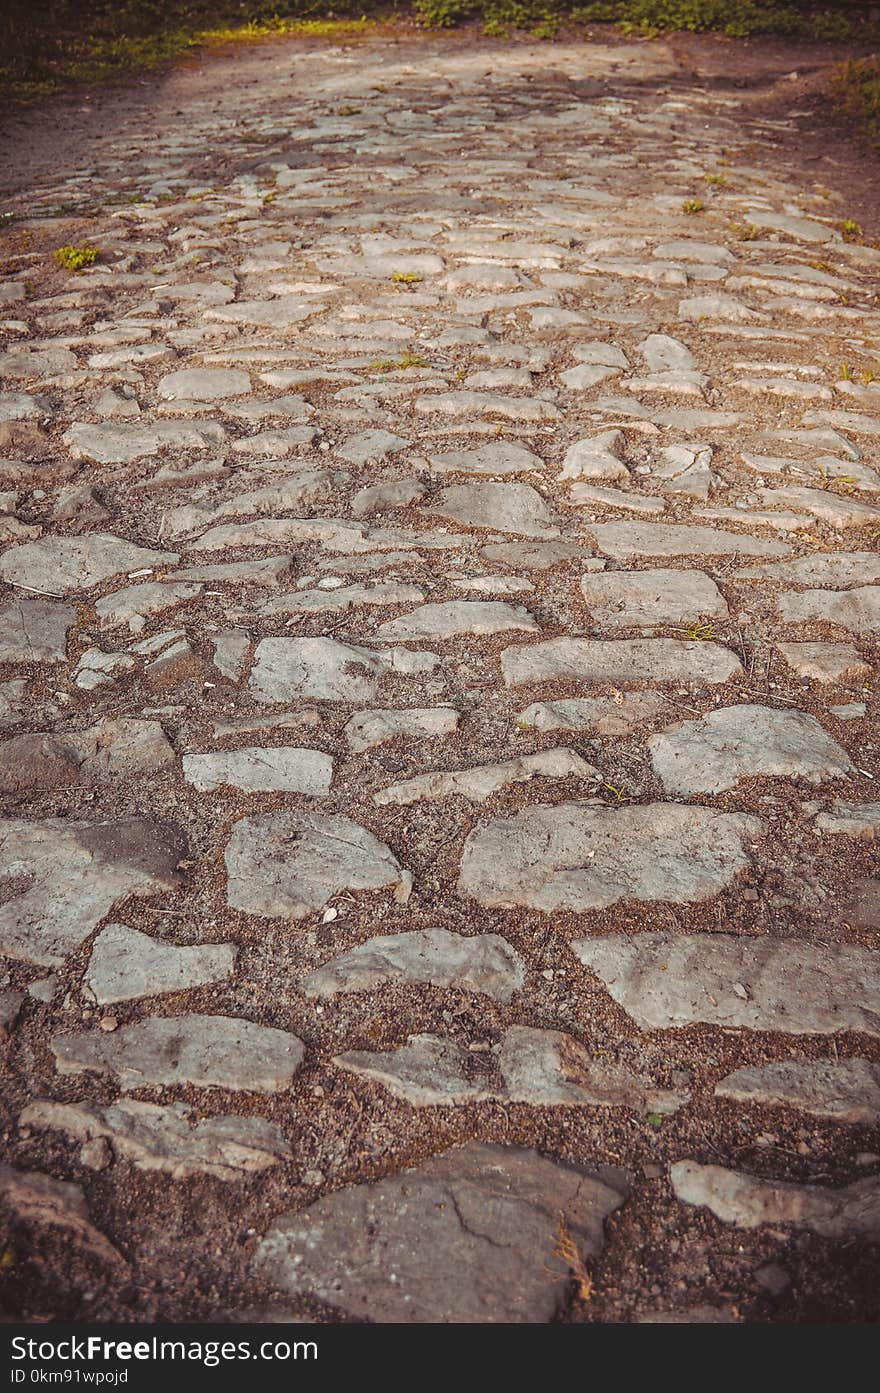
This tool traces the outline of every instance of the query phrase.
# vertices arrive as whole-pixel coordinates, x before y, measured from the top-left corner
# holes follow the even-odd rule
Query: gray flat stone
[[[166,400],[180,399],[203,402],[228,399],[251,393],[251,383],[248,374],[239,370],[210,368],[190,368],[176,371],[159,378],[156,389],[159,397]]]
[[[718,933],[674,936],[642,932],[633,938],[609,937],[578,940],[571,945],[574,953],[600,980],[641,1029],[665,1029],[701,1023],[725,1027],[799,1034],[832,1034],[852,1029],[876,1036],[880,1031],[877,1003],[880,986],[880,953],[852,945],[809,944],[801,940],[742,937]]]
[[[613,572],[585,575],[581,580],[581,593],[595,621],[608,629],[687,623],[703,618],[728,618],[727,604],[714,582],[703,571],[694,570],[650,569],[631,573]]]
[[[121,779],[140,778],[173,765],[177,757],[158,722],[124,718],[104,718],[93,727],[54,735],[37,733],[17,735],[0,744],[0,792],[28,792],[53,789],[81,782],[103,783]]]
[[[147,818],[130,818],[114,821],[85,823],[56,818],[41,822],[7,820],[0,825],[0,876],[17,881],[26,877],[29,885],[0,906],[0,950],[9,957],[55,968],[87,938],[117,902],[131,896],[143,897],[178,888],[180,877],[175,870],[186,849],[182,834],[172,825]]]
[[[200,792],[210,792],[227,785],[247,792],[288,792],[324,796],[329,793],[333,769],[331,756],[315,750],[295,747],[255,747],[243,749],[183,755],[183,778]]]
[[[207,421],[192,422],[174,421],[158,421],[147,425],[115,422],[98,424],[74,423],[62,438],[74,460],[90,460],[100,464],[129,463],[140,458],[154,455],[165,448],[180,450],[198,450],[215,449],[226,441],[226,432],[219,423]]]
[[[624,462],[625,439],[622,431],[616,429],[576,441],[567,449],[559,480],[629,480],[629,471]]]
[[[76,613],[74,607],[39,598],[21,598],[15,595],[0,611],[0,662],[56,663],[67,661],[67,634],[76,622]]]
[[[471,601],[458,600],[422,605],[409,613],[383,623],[378,630],[379,636],[385,639],[450,638],[461,635],[488,636],[512,630],[534,633],[540,632],[540,626],[526,608],[499,601]]]
[[[190,584],[153,582],[128,586],[98,600],[94,606],[99,617],[108,626],[126,624],[160,613],[199,596],[202,592],[202,586]]]
[[[648,738],[653,768],[667,792],[680,797],[703,793],[719,793],[736,786],[743,779],[760,777],[799,778],[815,784],[855,772],[847,753],[824,730],[814,716],[788,708],[780,710],[752,704],[720,708],[696,720],[687,721]]]
[[[352,1051],[334,1057],[332,1062],[338,1068],[378,1084],[394,1096],[416,1107],[441,1107],[488,1101],[495,1097],[491,1080],[480,1067],[483,1062],[454,1042],[426,1034],[413,1034],[404,1045],[388,1051]]]
[[[0,558],[0,578],[11,583],[19,583],[54,593],[74,592],[91,588],[125,572],[173,565],[180,559],[176,553],[147,549],[110,534],[93,533],[80,537],[50,536],[9,548]]]
[[[436,473],[459,473],[473,475],[504,476],[544,469],[543,461],[529,449],[515,442],[493,441],[472,450],[453,451],[428,455],[432,470]]]
[[[509,533],[524,537],[551,538],[559,536],[559,530],[543,498],[531,485],[519,482],[481,482],[449,486],[442,490],[437,501],[424,509],[432,515],[439,516],[465,526]]]
[[[357,466],[384,459],[403,450],[409,443],[406,439],[386,430],[363,431],[351,437],[335,449],[334,454]]]
[[[816,621],[836,625],[857,633],[880,633],[880,585],[859,587],[841,591],[818,589],[799,592],[784,592],[777,597],[777,610],[783,623],[808,623]]]
[[[285,614],[293,615],[332,612],[341,613],[363,606],[393,607],[421,603],[425,597],[424,592],[415,586],[392,581],[380,582],[369,585],[341,586],[335,589],[309,589],[288,593],[274,598],[261,607],[260,613],[264,615]]]
[[[813,1060],[789,1059],[740,1069],[720,1081],[714,1090],[717,1097],[765,1106],[781,1106],[843,1123],[874,1125],[880,1120],[880,1065],[861,1058]]]
[[[202,1173],[228,1182],[265,1171],[290,1157],[291,1151],[277,1125],[261,1118],[223,1115],[200,1120],[192,1116],[190,1108],[181,1102],[165,1106],[123,1098],[108,1107],[40,1101],[30,1104],[21,1112],[18,1125],[61,1131],[71,1138],[87,1144],[101,1138],[110,1143],[117,1157],[131,1162],[141,1171],[162,1171],[179,1181]]]
[[[335,895],[343,891],[391,889],[397,901],[406,902],[413,882],[410,872],[401,867],[389,848],[364,828],[344,817],[322,816],[287,811],[242,819],[235,823],[225,854],[228,877],[228,902],[234,908],[263,917],[288,916],[299,920],[324,907]]]
[[[693,903],[711,898],[727,886],[750,864],[745,844],[761,836],[760,820],[741,814],[718,813],[704,808],[660,803],[613,808],[591,803],[565,803],[555,806],[535,804],[509,817],[500,817],[472,831],[465,842],[458,885],[459,893],[484,905],[500,908],[528,907],[546,912],[562,909],[582,911],[627,901]]]
[[[818,553],[786,561],[744,567],[738,571],[738,577],[761,580],[776,580],[796,585],[815,586],[829,585],[842,587],[880,582],[880,554],[869,552],[834,552],[830,553]]]
[[[307,997],[328,997],[341,993],[370,990],[390,982],[426,983],[435,987],[488,995],[506,1004],[522,986],[525,978],[525,967],[520,957],[505,939],[495,934],[480,934],[468,937],[440,928],[375,937],[315,970],[303,979],[301,987]]]
[[[517,725],[545,733],[561,730],[578,731],[594,729],[601,735],[621,735],[660,718],[668,719],[670,705],[658,693],[646,692],[619,693],[617,697],[577,698],[534,703],[519,713],[516,719]]]
[[[530,542],[509,542],[489,543],[480,549],[480,556],[496,564],[504,564],[512,568],[539,571],[548,570],[572,561],[585,561],[591,554],[583,545],[559,541],[534,541]]]
[[[432,801],[458,796],[470,802],[484,802],[511,785],[528,782],[534,778],[576,778],[594,785],[602,779],[599,771],[571,750],[560,748],[524,755],[494,764],[459,770],[421,774],[402,782],[391,785],[372,796],[379,806],[392,805],[403,806],[423,800]]]
[[[184,946],[163,942],[123,924],[108,924],[96,937],[82,984],[101,1005],[171,992],[183,991],[230,978],[234,970],[237,950],[230,943]]]
[[[658,557],[739,555],[744,556],[781,556],[789,554],[790,549],[785,543],[725,531],[719,528],[668,523],[615,522],[602,524],[588,524],[587,529],[601,553],[620,560],[643,556]]]
[[[280,1217],[261,1241],[255,1257],[255,1272],[292,1295],[310,1293],[356,1319],[378,1322],[504,1323],[549,1322],[560,1308],[569,1282],[568,1269],[555,1254],[560,1221],[587,1260],[602,1250],[604,1220],[625,1200],[629,1179],[620,1171],[597,1173],[573,1169],[528,1150],[470,1142],[394,1177],[337,1191],[301,1212]]]
[[[374,649],[343,643],[331,638],[269,638],[258,643],[249,682],[250,689],[259,702],[289,702],[302,698],[325,701],[341,701],[364,704],[374,700],[383,678],[393,675],[409,676],[432,671],[438,660],[435,655],[396,648]]]
[[[153,1016],[111,1032],[91,1031],[55,1036],[50,1043],[59,1073],[69,1075],[92,1072],[114,1078],[124,1093],[147,1086],[187,1085],[274,1094],[289,1088],[304,1056],[304,1045],[295,1035],[232,1016],[191,1014],[172,1017]]]
[[[683,1160],[670,1167],[670,1177],[676,1197],[688,1204],[706,1206],[723,1222],[748,1230],[766,1224],[791,1224],[798,1229],[807,1229],[827,1238],[876,1241],[880,1235],[880,1176],[870,1176],[838,1189],[816,1185],[800,1185],[784,1181],[770,1181],[715,1165],[701,1165],[695,1161]]]
[[[714,642],[680,640],[667,638],[604,640],[558,638],[539,643],[509,647],[501,653],[501,664],[505,685],[509,687],[553,681],[623,683],[640,680],[661,683],[721,684],[741,674],[742,669],[738,659],[730,650]]]
[[[791,669],[801,678],[826,683],[855,682],[864,681],[871,677],[872,669],[853,644],[844,643],[806,642],[777,643],[777,649]]]
[[[830,812],[820,813],[816,820],[816,829],[821,832],[859,836],[874,837],[880,830],[880,802],[866,803],[836,799]]]
[[[433,739],[442,738],[455,732],[459,722],[459,713],[452,707],[434,707],[430,708],[377,709],[356,713],[346,724],[343,731],[350,750],[354,753],[360,753],[397,738]]]

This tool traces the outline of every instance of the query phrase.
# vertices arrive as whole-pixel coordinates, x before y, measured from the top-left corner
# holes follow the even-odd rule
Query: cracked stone
[[[285,1215],[275,1222],[257,1248],[254,1267],[259,1276],[283,1288],[290,1295],[309,1293],[356,1318],[380,1322],[524,1323],[551,1322],[561,1305],[569,1283],[569,1271],[554,1254],[560,1217],[584,1258],[597,1257],[604,1244],[604,1221],[628,1195],[629,1179],[624,1172],[607,1168],[599,1172],[571,1168],[528,1150],[473,1142],[438,1155],[415,1169],[381,1180],[342,1189],[299,1212]]]
[[[328,997],[340,993],[370,990],[389,982],[427,983],[435,987],[489,995],[505,1005],[522,986],[525,979],[525,967],[520,957],[505,939],[495,934],[480,934],[468,937],[440,928],[375,937],[315,970],[302,980],[302,989],[307,997]]]
[[[409,676],[430,672],[439,660],[433,654],[402,649],[372,649],[340,642],[331,638],[268,638],[258,643],[248,686],[259,702],[289,702],[303,697],[315,700],[340,701],[362,704],[375,699],[382,678],[394,674]]]
[[[599,771],[570,749],[558,748],[520,756],[500,763],[459,770],[421,774],[403,782],[391,785],[373,796],[373,801],[379,805],[405,805],[424,800],[433,801],[453,797],[461,797],[472,802],[484,802],[511,785],[528,782],[534,778],[577,778],[595,785],[601,778]]]
[[[183,755],[183,778],[200,792],[211,792],[228,785],[246,792],[291,792],[324,797],[329,793],[334,763],[329,755],[312,749],[292,747],[254,747],[236,750]]]
[[[705,1206],[723,1222],[751,1230],[765,1224],[792,1224],[797,1228],[808,1229],[826,1238],[876,1241],[880,1235],[880,1176],[871,1176],[837,1189],[816,1185],[800,1185],[784,1181],[770,1181],[715,1165],[701,1165],[695,1161],[683,1160],[670,1166],[670,1176],[675,1196],[687,1204]]]
[[[231,907],[264,917],[288,916],[299,920],[322,908],[341,891],[391,889],[397,902],[407,902],[412,884],[412,874],[401,866],[389,848],[364,828],[345,817],[309,815],[288,811],[241,819],[234,826],[225,854],[228,877],[228,900]]]
[[[660,638],[656,639],[598,640],[560,638],[534,644],[509,647],[501,653],[501,664],[505,685],[509,687],[552,681],[611,683],[644,680],[661,683],[721,684],[742,673],[741,663],[730,650],[717,643]]]
[[[435,739],[450,735],[458,729],[459,713],[451,707],[433,707],[435,708],[376,709],[356,713],[346,724],[343,731],[350,750],[354,753],[360,753],[400,737]]]

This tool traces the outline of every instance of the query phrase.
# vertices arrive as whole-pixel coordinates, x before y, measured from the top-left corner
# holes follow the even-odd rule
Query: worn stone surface
[[[228,899],[231,907],[264,917],[289,916],[298,920],[319,909],[341,891],[390,889],[397,901],[407,900],[413,879],[384,844],[364,828],[344,817],[311,815],[283,812],[239,820],[234,826],[225,854],[228,877]]]
[[[226,785],[248,792],[290,792],[323,796],[329,792],[332,776],[332,758],[316,750],[293,747],[254,747],[231,751],[214,751],[203,754],[191,754],[183,756],[183,777],[200,792],[211,792]]]
[[[614,697],[576,698],[533,703],[518,714],[516,723],[527,729],[533,728],[541,732],[594,730],[603,735],[619,735],[669,715],[670,706],[658,694],[646,692],[617,693]]]
[[[845,750],[826,733],[815,717],[801,711],[748,705],[723,708],[648,738],[653,768],[667,792],[674,796],[722,792],[744,779],[758,777],[795,777],[814,783],[849,775],[854,768]]]
[[[613,997],[642,1029],[680,1027],[699,1022],[723,1026],[798,1034],[830,1034],[851,1029],[877,1036],[880,1026],[876,1005],[880,970],[874,951],[852,945],[813,945],[800,940],[760,939],[715,933],[710,936],[642,933],[631,939],[609,937],[577,940],[572,946],[575,956],[603,982]]]
[[[580,583],[584,600],[593,617],[604,629],[687,624],[699,619],[726,618],[728,614],[727,604],[713,581],[701,571],[687,570],[653,569],[630,574],[617,572],[583,576]]]
[[[122,573],[140,569],[166,566],[178,562],[178,554],[141,547],[110,534],[95,533],[80,537],[48,537],[9,548],[0,558],[0,579],[53,593],[64,593],[85,590]]]
[[[487,994],[506,1004],[523,985],[525,972],[521,958],[503,937],[495,934],[479,934],[469,938],[439,927],[373,938],[317,969],[302,980],[302,989],[309,998],[370,989],[388,982],[426,982],[433,986]]]
[[[791,1059],[740,1069],[721,1080],[715,1087],[715,1096],[743,1103],[788,1107],[813,1115],[846,1123],[875,1125],[880,1117],[880,1066],[862,1058],[819,1060]]]
[[[541,629],[534,617],[524,607],[511,605],[500,601],[473,601],[457,600],[424,605],[397,619],[387,621],[380,626],[379,633],[384,639],[447,638],[463,635],[483,636],[514,630],[535,633]]]
[[[226,979],[233,974],[236,958],[236,949],[229,943],[183,946],[161,941],[123,924],[107,924],[96,937],[82,984],[100,1005],[171,992],[182,991]]]
[[[557,806],[533,805],[510,817],[499,818],[471,832],[464,846],[458,892],[485,905],[503,908],[523,906],[547,912],[562,909],[585,911],[629,900],[691,903],[710,898],[732,882],[749,864],[747,845],[761,835],[761,822],[753,817],[673,804],[648,804],[617,809],[586,803],[565,803]]]
[[[876,1241],[880,1231],[880,1177],[870,1176],[837,1189],[819,1185],[800,1185],[784,1181],[766,1181],[743,1172],[686,1160],[675,1163],[669,1170],[676,1197],[688,1204],[706,1206],[723,1222],[748,1230],[766,1224],[791,1224],[829,1238]]]
[[[113,1077],[125,1093],[148,1085],[165,1086],[184,1084],[263,1093],[276,1093],[289,1087],[303,1059],[304,1048],[297,1036],[238,1017],[191,1014],[172,1017],[152,1016],[112,1032],[91,1031],[55,1036],[51,1043],[59,1074],[93,1072]]]
[[[485,528],[526,537],[552,537],[558,535],[552,515],[540,494],[530,485],[521,482],[481,483],[453,485],[442,490],[436,503],[426,510],[462,525]]]
[[[119,1266],[124,1264],[121,1255],[91,1221],[83,1188],[77,1184],[56,1180],[51,1176],[35,1171],[24,1171],[0,1163],[0,1197],[19,1221],[37,1227],[57,1227],[64,1231],[69,1241],[81,1246],[99,1261]]]
[[[378,1322],[511,1323],[551,1321],[560,1306],[569,1276],[554,1253],[555,1233],[561,1215],[577,1247],[588,1258],[597,1256],[604,1243],[604,1220],[625,1200],[629,1181],[621,1171],[598,1173],[574,1169],[528,1150],[470,1142],[389,1179],[346,1188],[310,1206],[304,1213],[281,1216],[263,1237],[255,1257],[255,1271],[292,1295],[309,1292],[353,1317]],[[433,1257],[428,1269],[420,1258],[426,1245]]]
[[[132,896],[144,897],[175,889],[182,882],[177,867],[185,852],[185,841],[176,827],[146,818],[129,818],[100,824],[53,819],[42,822],[7,820],[0,825],[0,876],[8,877],[14,886],[22,884],[0,908],[0,947],[7,956],[46,966],[60,966],[67,954],[75,950],[119,900]]]
[[[458,729],[459,713],[451,707],[428,708],[377,709],[356,713],[345,725],[344,734],[350,750],[359,753],[400,737],[420,739],[438,739],[454,733]]]
[[[373,796],[378,805],[404,805],[424,800],[432,801],[457,796],[473,802],[485,802],[498,792],[512,784],[525,783],[534,778],[574,778],[594,784],[601,778],[599,771],[572,751],[561,748],[523,756],[497,764],[468,769],[418,775],[409,780],[391,785]]]
[[[662,638],[606,641],[582,639],[560,638],[525,646],[515,646],[505,649],[501,656],[502,674],[508,687],[552,681],[611,683],[645,680],[663,683],[723,683],[741,672],[740,662],[731,651],[717,643]]]
[[[229,1182],[271,1168],[291,1154],[278,1125],[261,1118],[224,1115],[198,1120],[185,1104],[176,1103],[166,1106],[124,1099],[105,1107],[38,1101],[27,1106],[19,1116],[20,1125],[56,1130],[87,1145],[101,1139],[110,1142],[116,1157],[132,1162],[139,1170],[167,1172],[174,1180],[184,1180],[201,1173]]]
[[[265,638],[257,645],[249,685],[257,700],[268,702],[288,702],[301,698],[364,704],[375,698],[383,677],[393,674],[408,676],[432,670],[436,660],[433,655],[397,649],[374,649],[342,643],[334,638]]]
[[[38,598],[25,598],[16,596],[0,610],[0,663],[58,663],[67,660],[67,636],[76,619],[76,613],[72,606]]]
[[[849,800],[835,799],[830,812],[820,813],[816,820],[817,831],[829,833],[873,837],[880,831],[880,802],[868,803],[859,803]]]

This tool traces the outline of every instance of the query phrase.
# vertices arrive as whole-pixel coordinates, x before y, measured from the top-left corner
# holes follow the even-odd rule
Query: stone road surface
[[[2,1268],[5,1308],[43,1319],[242,1317],[447,1321],[862,1320],[876,1318],[880,1232],[880,925],[878,744],[873,676],[880,622],[880,252],[842,237],[845,198],[771,162],[775,123],[682,71],[662,44],[509,46],[428,39],[338,47],[270,45],[175,74],[65,134],[6,192],[18,219],[3,231],[2,462],[0,996],[7,1072],[0,1195],[11,1216]],[[99,248],[95,266],[70,275],[49,255],[62,242]]]

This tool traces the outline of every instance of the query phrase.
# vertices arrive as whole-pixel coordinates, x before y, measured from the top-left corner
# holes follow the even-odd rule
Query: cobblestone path
[[[7,1079],[0,1193],[13,1218],[1,1274],[7,1302],[34,1318],[243,1317],[444,1321],[847,1320],[876,1318],[880,1232],[880,885],[875,847],[880,811],[873,665],[880,631],[880,251],[844,239],[844,204],[804,176],[768,165],[762,143],[780,129],[682,73],[663,44],[487,46],[431,40],[343,48],[278,45],[217,62],[210,84],[184,72],[135,98],[125,118],[71,144],[9,193],[18,218],[3,231],[0,558],[1,1006]],[[51,262],[59,243],[97,247],[96,264],[72,274]]]

